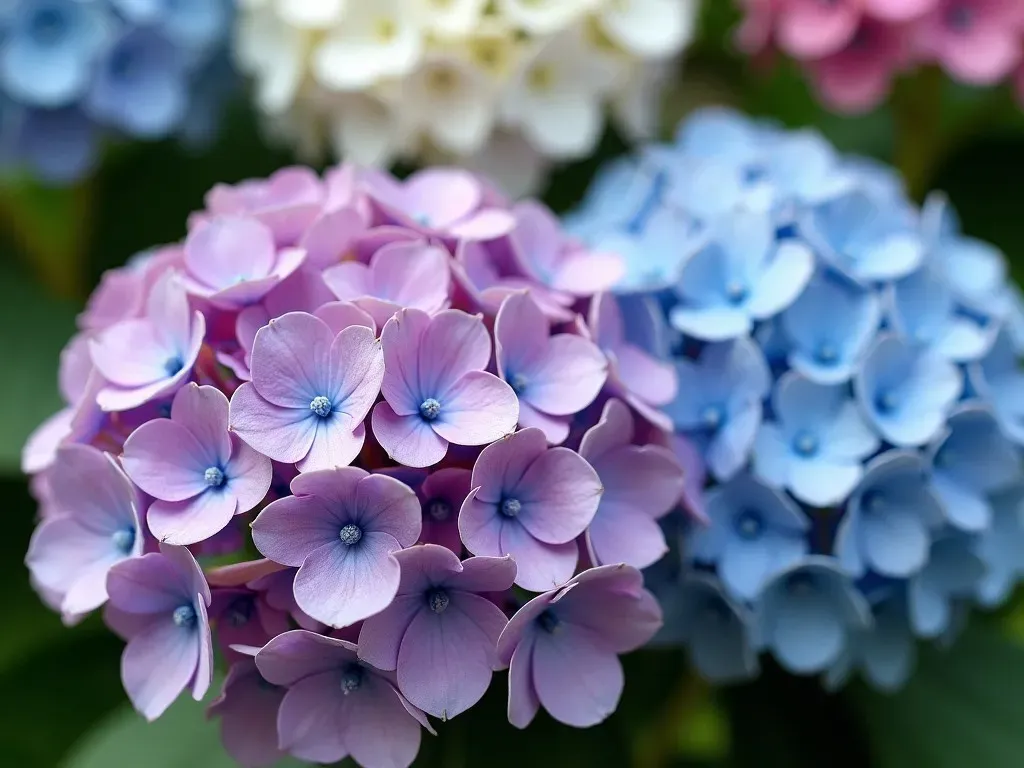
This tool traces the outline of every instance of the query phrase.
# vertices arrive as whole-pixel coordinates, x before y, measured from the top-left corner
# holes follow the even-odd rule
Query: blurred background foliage
[[[0,479],[6,534],[0,538],[0,762],[21,768],[121,768],[222,768],[232,764],[219,747],[216,724],[205,720],[204,706],[183,698],[159,723],[147,727],[127,706],[118,675],[120,644],[95,617],[70,631],[43,607],[29,586],[23,561],[36,510],[18,470],[21,445],[31,430],[59,406],[56,384],[57,355],[73,330],[75,315],[104,270],[121,264],[136,251],[181,238],[188,213],[202,206],[202,195],[215,183],[265,175],[295,159],[262,143],[254,115],[239,102],[229,113],[219,142],[197,155],[170,143],[115,148],[95,177],[72,189],[46,189],[24,182],[0,189]],[[952,649],[922,649],[918,673],[897,696],[880,695],[855,684],[839,694],[826,694],[818,684],[768,669],[758,683],[714,692],[689,674],[681,651],[650,651],[626,658],[627,690],[620,710],[602,726],[584,731],[568,729],[543,716],[523,735],[504,721],[505,683],[499,675],[482,705],[443,727],[442,738],[426,737],[417,767],[558,765],[562,768],[629,765],[637,768],[844,767],[1015,768],[1024,764],[1024,601],[1000,615],[978,619]],[[831,115],[815,102],[802,78],[784,62],[748,62],[732,52],[729,35],[738,17],[730,2],[707,0],[702,34],[667,102],[666,131],[695,106],[720,102],[794,126],[815,126],[842,149],[897,164],[915,196],[941,188],[951,196],[969,233],[1001,246],[1019,279],[1024,278],[1024,121],[1009,92],[962,89],[926,71],[899,85],[889,105],[857,119]],[[626,148],[611,132],[594,158],[557,171],[544,197],[558,211],[576,203],[599,164]]]

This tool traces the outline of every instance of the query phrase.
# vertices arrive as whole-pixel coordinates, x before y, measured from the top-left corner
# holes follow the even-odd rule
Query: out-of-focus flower
[[[386,166],[398,159],[415,161],[437,156],[506,176],[509,189],[540,180],[536,170],[547,161],[580,158],[590,154],[602,134],[607,114],[629,99],[621,124],[632,133],[657,123],[659,96],[667,79],[659,74],[685,49],[695,34],[698,0],[562,0],[551,2],[460,0],[443,4],[422,0],[367,3],[330,1],[322,4],[290,1],[243,3],[237,18],[235,56],[239,68],[255,80],[256,103],[267,119],[269,129],[286,141],[318,154],[327,146],[361,164]],[[512,146],[519,160],[511,163],[501,155]]]
[[[229,670],[220,696],[209,705],[209,714],[220,718],[221,735],[225,749],[237,761],[246,768],[262,768],[276,764],[285,755],[279,750],[277,722],[278,713],[286,691],[284,687],[268,683],[261,675],[253,659],[243,659],[234,663]]]

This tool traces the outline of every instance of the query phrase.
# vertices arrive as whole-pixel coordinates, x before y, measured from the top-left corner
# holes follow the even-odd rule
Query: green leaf
[[[1024,663],[1024,650],[991,626],[973,625],[951,650],[923,648],[917,670],[906,687],[892,697],[859,688],[853,697],[867,726],[876,766],[880,768],[905,768],[918,765],[930,768],[963,768],[972,764],[989,768],[1019,768],[1024,754]]]
[[[148,723],[130,707],[123,707],[114,712],[76,746],[73,752],[62,764],[62,768],[107,768],[144,766],[148,768],[237,768],[237,763],[226,753],[221,744],[218,721],[206,718],[206,702],[195,702],[185,693],[156,722]],[[289,759],[278,763],[276,768],[296,768],[302,764]],[[216,680],[211,690],[219,690],[222,681]]]
[[[49,297],[20,271],[4,251],[4,244],[0,243],[0,360],[4,361],[3,373],[0,377],[0,473],[15,474],[19,472],[21,451],[26,439],[37,426],[62,406],[57,387],[57,374],[60,351],[74,331],[75,305]]]

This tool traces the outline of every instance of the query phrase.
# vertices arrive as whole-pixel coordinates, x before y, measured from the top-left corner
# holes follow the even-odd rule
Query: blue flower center
[[[737,281],[732,281],[727,284],[725,291],[727,299],[734,305],[738,305],[744,302],[748,296],[748,290],[743,284]]]
[[[817,453],[819,446],[819,442],[816,436],[807,431],[800,431],[793,440],[793,450],[799,455],[805,457],[810,457]]]
[[[138,69],[138,60],[137,51],[134,46],[122,45],[110,53],[107,65],[107,69],[112,78],[121,81],[129,80],[135,74]]]
[[[164,364],[164,369],[167,376],[172,377],[181,372],[184,367],[184,360],[179,356],[174,356],[167,359]]]
[[[28,32],[34,42],[40,45],[54,45],[58,43],[65,37],[68,27],[68,21],[61,9],[51,5],[38,8],[31,17],[28,24]]]
[[[500,505],[500,513],[507,518],[515,518],[521,513],[522,505],[518,499],[512,498],[505,498]]]
[[[195,625],[197,617],[194,607],[190,604],[186,604],[178,607],[173,611],[172,618],[175,625],[184,628],[189,628]]]
[[[349,546],[355,545],[361,540],[363,533],[359,526],[350,523],[341,528],[339,534],[339,538],[342,543]]]
[[[211,466],[204,471],[204,481],[208,487],[215,488],[223,486],[226,480],[225,474],[219,467]]]
[[[432,421],[437,418],[441,410],[441,405],[435,398],[427,398],[419,405],[419,411],[423,419],[427,421]]]
[[[862,498],[862,506],[866,511],[876,513],[883,509],[886,503],[884,495],[879,491],[868,491]]]
[[[831,365],[836,363],[838,359],[838,351],[835,345],[830,342],[824,341],[819,344],[815,350],[814,355],[815,360],[820,364],[827,365]]]
[[[561,627],[561,620],[549,609],[540,614],[536,620],[541,629],[550,634],[554,633]]]
[[[723,420],[724,411],[720,406],[714,405],[710,405],[705,408],[701,415],[701,419],[707,429],[715,430],[720,427]]]
[[[341,677],[340,686],[343,695],[348,695],[359,690],[362,685],[364,677],[364,670],[357,665],[353,664],[346,668]]]
[[[230,625],[234,627],[240,627],[246,625],[251,619],[255,611],[255,607],[254,600],[250,597],[240,597],[232,602],[225,614],[225,618]]]
[[[333,405],[330,399],[322,395],[314,397],[311,401],[309,408],[315,415],[321,418],[325,418],[329,416],[333,409]]]
[[[517,395],[521,395],[529,383],[527,378],[521,374],[513,374],[507,377],[506,381]]]
[[[797,573],[788,577],[786,584],[787,591],[793,595],[798,596],[805,596],[811,593],[814,589],[814,584],[812,578],[804,573]]]
[[[427,600],[430,610],[437,614],[443,613],[449,605],[450,601],[449,595],[443,589],[435,589],[428,592]]]
[[[448,519],[452,513],[452,507],[448,502],[442,499],[432,499],[426,503],[426,511],[428,516],[432,519],[438,522],[442,522]]]
[[[116,549],[124,554],[130,553],[134,545],[136,537],[136,531],[132,528],[126,528],[114,532],[111,537],[112,542]]]
[[[431,226],[432,220],[431,216],[426,213],[420,212],[415,214],[411,217],[415,222],[422,226],[427,227]]]
[[[891,391],[879,392],[875,399],[875,406],[877,411],[882,414],[888,414],[893,412],[899,407],[899,400],[896,394]]]
[[[743,510],[736,517],[734,523],[735,529],[737,534],[740,538],[748,541],[758,539],[762,534],[765,528],[763,519],[761,514],[755,510]]]

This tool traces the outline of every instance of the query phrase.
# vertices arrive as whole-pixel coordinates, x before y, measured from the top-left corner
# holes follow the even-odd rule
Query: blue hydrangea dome
[[[949,202],[937,192],[920,209],[907,196],[896,172],[866,159],[843,156],[813,130],[787,130],[721,109],[706,109],[681,124],[672,143],[648,146],[604,169],[567,225],[593,248],[618,250],[630,261],[616,297],[624,306],[646,303],[663,325],[649,351],[672,360],[679,376],[678,398],[666,409],[678,435],[701,454],[711,480],[703,498],[708,521],[682,531],[677,564],[651,574],[670,620],[662,639],[685,644],[700,672],[716,682],[757,676],[760,656],[766,652],[794,674],[821,675],[828,686],[839,686],[856,670],[879,689],[898,689],[912,672],[917,640],[951,642],[974,606],[998,607],[1024,575],[1024,368],[1024,303],[997,248],[964,235]]]
[[[0,171],[26,172],[52,182],[70,182],[86,174],[96,162],[101,142],[107,137],[156,139],[179,135],[196,140],[196,126],[212,122],[196,113],[218,108],[216,104],[202,95],[211,89],[210,79],[222,80],[228,73],[218,62],[227,46],[232,10],[230,0],[12,0],[0,4]]]

